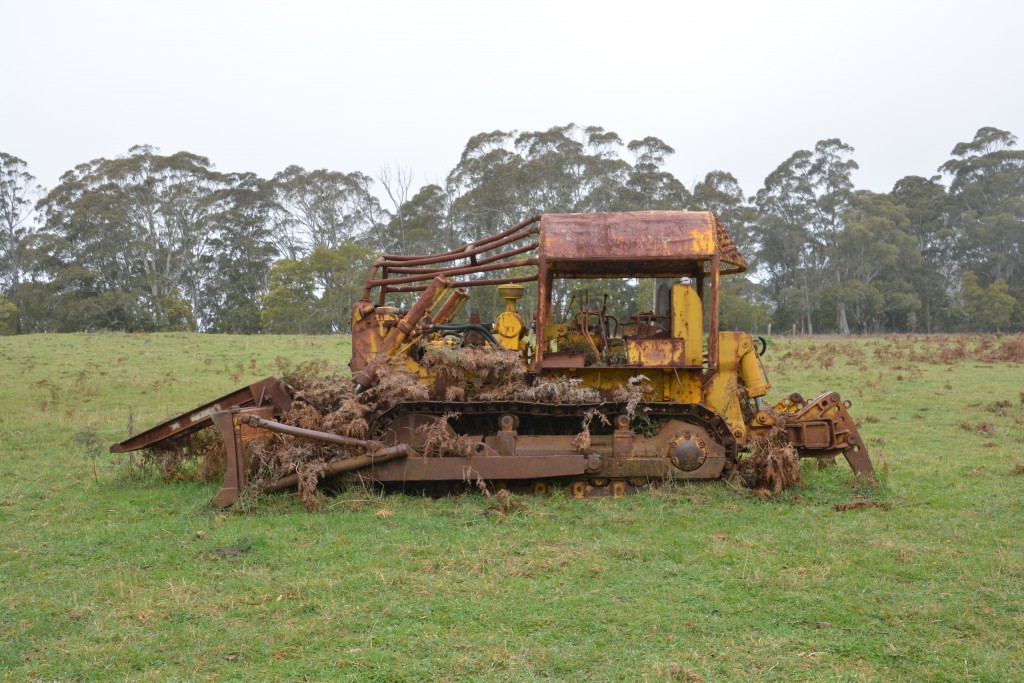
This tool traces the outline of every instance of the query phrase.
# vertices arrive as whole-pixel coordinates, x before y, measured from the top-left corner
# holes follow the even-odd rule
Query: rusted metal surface
[[[861,437],[854,421],[847,410],[847,402],[843,401],[837,392],[827,392],[807,403],[786,420],[785,426],[788,438],[797,449],[801,457],[828,458],[843,455],[855,473],[873,476],[874,472],[866,444]]]
[[[418,457],[417,453],[405,443],[385,448],[370,454],[329,462],[325,464],[321,473],[321,478],[326,478],[349,472],[375,467],[381,467],[386,463],[409,457]],[[300,478],[296,473],[282,478],[267,487],[267,491],[278,491],[296,487]]]
[[[252,462],[249,444],[258,438],[261,431],[285,434],[294,437],[345,446],[365,448],[372,452],[366,454],[329,462],[323,466],[320,476],[327,477],[368,467],[375,464],[418,455],[414,449],[407,444],[400,444],[388,447],[377,441],[359,439],[287,425],[269,419],[270,408],[235,409],[231,411],[218,411],[210,417],[221,435],[226,457],[226,470],[224,483],[211,502],[214,507],[225,508],[234,504],[245,489]],[[277,491],[295,487],[298,483],[298,474],[292,474],[281,478],[267,486],[268,491]]]
[[[718,256],[729,266],[727,272],[741,272],[747,268],[747,262],[739,253],[715,216],[707,212],[661,211],[578,214],[548,214],[541,217],[539,258],[559,273],[580,276],[679,276],[681,266],[694,271],[700,263]]]
[[[452,275],[456,274],[448,268],[433,268],[425,266],[415,266],[405,265],[409,263],[416,264],[415,260],[398,265],[388,265],[388,274],[431,276],[440,272]],[[523,246],[506,250],[494,255],[479,259],[470,257],[473,268],[494,263],[506,258],[538,249],[538,244],[534,242]],[[384,283],[384,280],[370,280],[369,282],[375,285]],[[488,250],[479,250],[472,255],[483,253],[495,247],[488,247]],[[507,241],[512,241],[522,238],[516,237]],[[509,267],[509,264],[504,267]]]
[[[708,361],[708,369],[715,372],[719,366],[719,290],[720,256],[716,251],[711,260],[711,278],[709,312]]]
[[[252,463],[249,454],[249,444],[262,437],[255,427],[244,424],[242,420],[247,417],[260,418],[270,418],[274,412],[272,407],[259,407],[237,408],[227,411],[219,411],[211,415],[212,422],[220,434],[225,453],[226,462],[224,483],[211,502],[213,506],[221,508],[229,507],[235,503],[246,487]]]
[[[186,436],[212,425],[212,415],[217,412],[243,407],[273,405],[275,414],[283,414],[291,408],[291,398],[283,384],[277,377],[271,376],[200,406],[110,447],[111,452],[125,452],[145,448],[155,444]]]
[[[482,258],[480,256],[537,234],[539,229],[535,224],[539,222],[541,216],[533,216],[503,231],[470,243],[446,253],[422,256],[384,255],[375,262],[364,290],[363,299],[368,302],[372,300],[372,290],[378,288],[378,305],[384,304],[388,292],[419,291],[423,285],[407,284],[428,280],[440,274],[450,277],[511,268],[520,265],[535,265],[534,259],[508,260],[512,256],[535,250],[539,246],[536,242],[500,251]],[[497,278],[488,285],[514,281],[504,278]],[[460,286],[474,286],[471,279],[457,282]],[[519,276],[514,282],[530,281]],[[397,273],[400,277],[392,277],[392,273]],[[431,265],[439,266],[435,268],[426,268]]]
[[[460,287],[473,287],[490,286],[508,284],[533,282],[537,279],[535,275],[530,275],[526,276],[520,276],[490,279],[459,280],[455,283]],[[399,286],[389,286],[387,291],[392,292],[422,292],[426,287],[426,285],[401,285]]]
[[[379,364],[392,355],[414,330],[427,313],[432,303],[442,290],[451,287],[451,282],[439,275],[433,278],[430,284],[409,311],[398,321],[393,332],[380,339],[379,349],[370,361],[358,373],[354,378],[357,392],[376,383],[376,371]],[[360,352],[365,358],[367,346],[373,343],[372,333],[374,328],[364,328],[368,331],[356,339],[357,330],[353,328],[353,346],[360,345]]]
[[[456,289],[436,313],[429,318],[429,324],[434,325],[444,324],[457,314],[469,297],[469,293],[464,289]]]
[[[397,261],[406,263],[417,262],[424,263],[450,261],[477,253],[485,246],[492,248],[510,242],[513,235],[516,239],[537,233],[536,229],[524,230],[541,220],[541,216],[537,215],[528,218],[502,231],[467,244],[454,250],[442,254],[427,256],[395,255],[385,255],[380,258],[385,262]]]
[[[564,453],[551,455],[506,457],[499,455],[492,456],[412,458],[377,466],[363,475],[370,480],[385,483],[439,481],[458,481],[536,479],[581,475],[587,471],[587,457],[577,453]]]
[[[686,340],[679,339],[640,338],[642,339],[627,339],[625,345],[627,356],[627,366],[642,368],[675,367],[681,368],[686,367],[684,356]]]
[[[398,285],[429,280],[436,276],[442,275],[448,277],[520,267],[537,265],[537,259],[530,258],[498,262],[489,262],[485,264],[477,264],[459,267],[427,269],[417,274],[375,280],[371,280],[368,285],[372,287]],[[389,270],[389,273],[407,269]]]
[[[281,423],[250,414],[240,416],[239,421],[243,424],[254,428],[266,430],[291,436],[329,443],[337,445],[371,449],[375,450],[385,447],[381,442],[354,438],[331,433],[307,429]]]

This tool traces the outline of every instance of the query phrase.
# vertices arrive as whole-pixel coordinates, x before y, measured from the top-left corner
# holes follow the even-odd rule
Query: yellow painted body
[[[494,326],[494,332],[501,346],[506,349],[516,351],[521,351],[525,346],[525,342],[523,339],[526,333],[526,327],[524,322],[520,316],[513,310],[507,310],[499,315]]]
[[[702,340],[703,334],[703,319],[702,302],[692,282],[688,278],[683,282],[678,282],[672,285],[671,292],[671,338],[676,339],[681,339],[685,342],[682,358],[683,363],[688,366],[702,366],[703,358]]]
[[[499,296],[506,302],[506,310],[499,315],[493,327],[494,332],[501,346],[506,349],[518,352],[524,352],[526,348],[525,338],[527,331],[525,322],[516,310],[516,301],[523,296],[525,289],[522,285],[514,284],[506,284],[498,287]]]
[[[594,367],[554,369],[545,372],[546,376],[581,380],[581,387],[596,389],[609,398],[613,396],[616,389],[626,386],[631,378],[640,374],[648,379],[642,384],[649,390],[649,400],[685,403],[701,403],[724,417],[734,435],[741,444],[746,442],[747,430],[742,411],[741,398],[745,395],[751,398],[764,395],[767,389],[751,336],[742,332],[727,331],[719,334],[720,358],[718,372],[708,372],[706,383],[703,365],[696,368],[650,367]],[[650,340],[665,342],[669,340]]]
[[[752,338],[748,334],[741,332],[719,332],[719,367],[717,372],[712,375],[704,387],[704,404],[715,412],[723,416],[732,430],[733,434],[742,445],[746,439],[746,425],[742,415],[741,401],[740,369],[743,355],[752,354],[756,357]]]
[[[703,342],[703,303],[690,278],[683,278],[671,286],[670,328],[667,335],[625,337],[608,339],[608,355],[620,359],[614,364],[593,356],[602,341],[601,337],[580,327],[548,323],[544,328],[550,354],[567,353],[564,367],[546,367],[542,373],[545,378],[579,380],[582,387],[598,390],[608,401],[616,399],[617,390],[627,386],[632,378],[642,374],[646,379],[642,384],[647,400],[659,402],[700,403],[723,417],[742,447],[748,437],[742,409],[743,399],[764,396],[768,388],[752,337],[744,332],[724,331],[718,334],[718,368],[708,367]],[[522,286],[505,285],[499,290],[507,309],[496,318],[493,330],[501,347],[522,354],[524,367],[527,363],[525,335],[528,326],[516,310],[516,302],[522,295]],[[370,352],[377,353],[388,335],[397,334],[398,311],[380,305],[373,314],[374,334],[370,336]],[[435,377],[417,361],[410,349],[424,338],[414,335],[399,348],[408,369],[417,374],[424,385],[432,385]],[[434,346],[444,346],[447,340],[435,338],[426,342]],[[437,296],[430,307],[436,310],[445,297]]]

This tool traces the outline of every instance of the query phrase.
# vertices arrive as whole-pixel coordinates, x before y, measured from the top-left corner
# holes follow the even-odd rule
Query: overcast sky
[[[42,184],[51,188],[63,172],[92,158],[120,156],[135,144],[152,144],[166,154],[184,150],[208,156],[221,171],[253,171],[268,177],[290,164],[374,175],[385,163],[412,168],[417,186],[438,181],[455,165],[470,135],[491,130],[541,130],[571,122],[614,130],[626,141],[653,134],[677,150],[667,167],[688,186],[714,168],[731,171],[751,196],[771,171],[794,151],[835,136],[856,148],[857,187],[886,192],[903,175],[933,175],[957,142],[971,139],[978,128],[991,125],[1024,136],[1024,47],[1024,3],[1015,0],[903,1],[648,0],[417,2],[94,1],[0,0],[6,68],[0,70],[0,150],[23,158]]]

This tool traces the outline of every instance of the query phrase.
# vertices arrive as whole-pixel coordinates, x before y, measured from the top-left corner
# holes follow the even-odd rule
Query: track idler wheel
[[[673,439],[669,446],[668,457],[673,466],[683,471],[694,471],[704,464],[708,454],[706,441],[689,432],[685,432]]]

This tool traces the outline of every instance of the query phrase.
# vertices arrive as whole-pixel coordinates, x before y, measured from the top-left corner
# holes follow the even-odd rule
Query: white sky
[[[957,142],[971,139],[978,128],[991,125],[1024,136],[1024,92],[1020,78],[1024,52],[1024,3],[1013,0],[816,0],[545,1],[405,2],[108,1],[0,0],[4,68],[0,72],[0,150],[23,158],[42,184],[51,188],[63,172],[89,159],[122,155],[134,144],[152,144],[166,154],[184,150],[207,156],[222,171],[253,171],[268,177],[290,164],[374,175],[386,163],[412,168],[416,186],[441,180],[456,163],[469,136],[490,130],[541,130],[571,122],[614,130],[624,141],[653,134],[677,149],[667,168],[689,185],[712,169],[731,171],[752,196],[768,173],[795,151],[832,136],[856,147],[857,187],[886,192],[903,175],[933,175]]]

